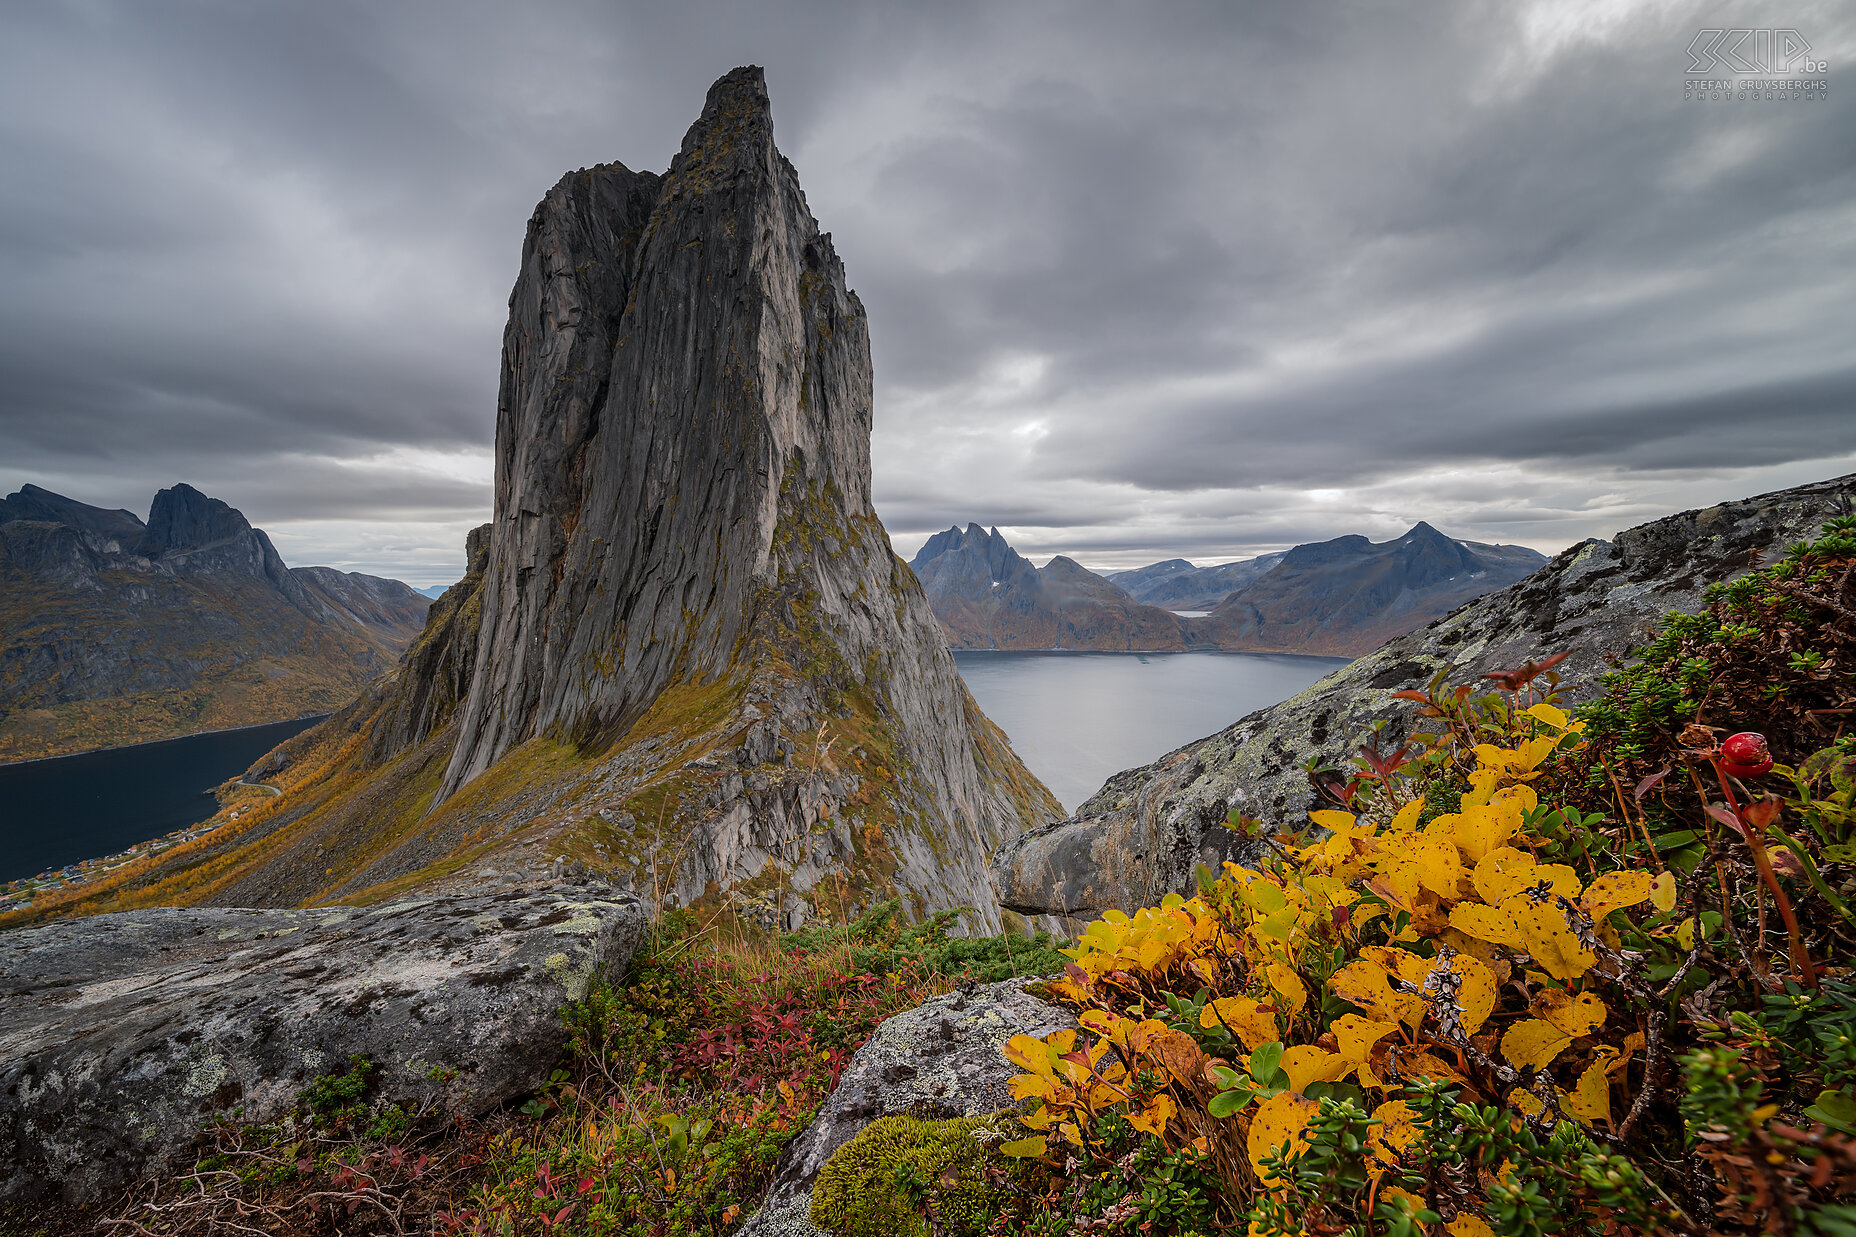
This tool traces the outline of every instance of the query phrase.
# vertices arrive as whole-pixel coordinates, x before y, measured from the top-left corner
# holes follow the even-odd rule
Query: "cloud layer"
[[[1685,50],[1709,13],[1666,4],[1253,5],[961,4],[910,7],[839,4],[150,6],[91,1],[8,11],[0,35],[0,485],[32,481],[102,505],[144,507],[156,487],[184,479],[233,502],[276,536],[286,556],[438,584],[459,572],[463,530],[488,517],[497,345],[526,215],[564,170],[609,160],[661,170],[714,77],[737,63],[766,64],[779,134],[871,315],[877,374],[876,499],[900,551],[953,522],[999,523],[1025,551],[1120,567],[1178,555],[1212,562],[1351,531],[1393,536],[1421,517],[1456,535],[1554,548],[1674,509],[1855,470],[1856,112],[1842,83],[1856,28],[1840,6],[1799,4],[1746,22],[1796,27],[1832,65],[1824,101],[1684,101]]]

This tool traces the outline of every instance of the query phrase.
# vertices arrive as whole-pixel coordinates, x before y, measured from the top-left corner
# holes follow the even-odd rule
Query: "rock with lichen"
[[[1382,718],[1381,748],[1396,747],[1414,728],[1416,705],[1391,699],[1391,691],[1422,687],[1440,673],[1454,686],[1559,652],[1571,655],[1558,669],[1574,702],[1592,695],[1610,661],[1645,643],[1667,612],[1696,608],[1708,584],[1733,577],[1814,532],[1824,520],[1847,509],[1856,486],[1853,475],[1667,517],[1619,533],[1613,541],[1587,540],[1564,551],[1526,579],[1473,602],[1350,663],[1289,700],[1250,714],[1218,733],[1180,748],[1145,766],[1116,774],[1071,817],[1012,838],[994,855],[993,872],[1003,905],[1020,913],[1084,921],[1112,908],[1130,911],[1192,888],[1197,864],[1254,863],[1262,845],[1225,827],[1233,810],[1284,829],[1304,825],[1317,797],[1303,766],[1313,756],[1341,766]]]
[[[931,1233],[955,1237],[982,1237],[1009,1196],[987,1173],[1006,1164],[989,1147],[1009,1135],[1009,1114],[935,1120],[893,1115],[873,1122],[832,1155],[821,1170],[812,1193],[809,1216],[814,1226],[837,1237],[931,1237]],[[1044,1176],[1041,1162],[1015,1164],[1021,1176]],[[898,1187],[899,1180],[908,1180],[922,1195],[922,1206]]]
[[[560,1007],[584,996],[595,973],[622,972],[642,934],[647,914],[636,898],[590,883],[495,896],[424,899],[369,907],[284,910],[157,908],[24,928],[0,936],[0,1201],[50,1198],[87,1205],[148,1174],[184,1167],[205,1123],[227,1116],[262,1124],[287,1116],[314,1078],[345,1070],[354,1055],[369,1061],[375,1099],[443,1112],[477,1114],[532,1090],[547,1078],[566,1042]]]
[[[1003,1057],[1003,1045],[1018,1033],[1039,1036],[1078,1026],[1072,1013],[1027,992],[1027,981],[1018,979],[983,985],[969,985],[886,1020],[856,1052],[836,1087],[807,1130],[781,1153],[774,1180],[762,1204],[743,1229],[740,1237],[815,1237],[819,1230],[812,1221],[813,1189],[834,1154],[875,1121],[893,1116],[932,1122],[985,1116],[1014,1105],[1007,1083],[1018,1070]]]

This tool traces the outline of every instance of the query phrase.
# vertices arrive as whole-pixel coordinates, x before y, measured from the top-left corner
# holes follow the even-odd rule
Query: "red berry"
[[[1741,732],[1731,736],[1720,745],[1724,771],[1734,777],[1747,777],[1758,776],[1770,770],[1773,764],[1765,737],[1755,732]]]

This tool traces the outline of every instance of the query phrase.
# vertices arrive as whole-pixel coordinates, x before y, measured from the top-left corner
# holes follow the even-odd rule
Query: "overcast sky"
[[[1557,548],[1679,509],[1856,470],[1856,7],[1842,4],[1313,4],[393,3],[47,3],[0,7],[0,485],[33,482],[92,503],[144,512],[156,488],[183,480],[230,501],[272,534],[287,559],[445,584],[461,571],[463,532],[489,517],[498,346],[527,216],[563,171],[603,161],[663,170],[715,77],[742,62],[766,65],[779,140],[869,311],[876,368],[875,494],[900,553],[952,522],[998,524],[1023,552],[1118,568],[1178,555],[1209,563],[1350,532],[1389,538],[1421,518],[1456,536]],[[1689,47],[1702,27],[1791,27],[1829,64],[1823,101],[1683,100]]]

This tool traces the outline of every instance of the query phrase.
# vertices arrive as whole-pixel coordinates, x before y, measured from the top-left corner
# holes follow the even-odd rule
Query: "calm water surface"
[[[979,705],[1009,736],[1018,755],[1070,811],[1076,809],[1114,773],[1146,763],[1186,743],[1212,734],[1252,711],[1287,699],[1348,661],[1340,657],[1207,652],[1143,653],[960,651],[955,654],[962,676]]]
[[[52,759],[0,765],[0,881],[13,880],[82,860],[107,855],[209,818],[218,809],[211,788],[241,772],[271,748],[321,720],[317,717],[193,736]]]

